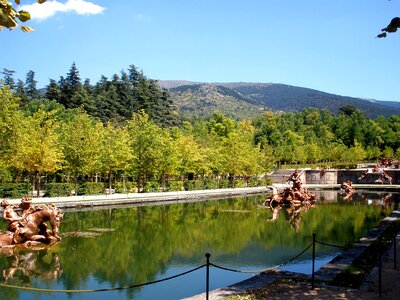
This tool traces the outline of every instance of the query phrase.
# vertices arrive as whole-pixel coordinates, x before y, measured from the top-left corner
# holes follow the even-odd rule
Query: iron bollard
[[[312,289],[314,289],[315,285],[315,254],[315,247],[316,235],[317,234],[313,233],[312,238],[313,238],[312,249]]]
[[[207,253],[205,254],[206,258],[206,300],[210,299],[209,298],[209,273],[210,257],[210,253]]]
[[[394,268],[396,271],[397,267],[397,234],[395,234],[394,237],[393,241],[394,245],[393,244],[394,250]]]
[[[383,296],[382,295],[382,258],[379,250],[378,253],[378,260],[379,278],[379,285],[378,283],[379,297]],[[380,236],[378,240],[379,246],[380,249],[382,245],[382,239]]]

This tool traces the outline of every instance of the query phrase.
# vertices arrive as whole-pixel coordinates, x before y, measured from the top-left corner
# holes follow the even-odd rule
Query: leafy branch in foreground
[[[400,28],[400,17],[396,17],[392,19],[388,26],[387,26],[381,30],[382,32],[381,34],[377,35],[377,38],[384,38],[387,36],[387,32],[389,33],[393,33],[397,31],[398,28]]]
[[[29,21],[31,18],[29,12],[22,10],[17,11],[13,6],[13,3],[7,0],[0,0],[0,32],[4,26],[9,29],[14,29],[18,27],[18,21],[23,22]],[[32,27],[23,25],[20,29],[24,32],[28,32],[33,31]],[[20,0],[14,0],[15,5],[20,5]],[[46,2],[46,0],[36,0],[40,4]]]

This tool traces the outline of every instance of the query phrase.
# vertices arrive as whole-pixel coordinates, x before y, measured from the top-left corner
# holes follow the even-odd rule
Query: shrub
[[[70,196],[71,194],[72,189],[73,191],[73,184],[69,183],[48,183],[46,189],[45,197],[51,197]]]
[[[214,179],[206,179],[204,182],[204,189],[218,189],[218,180]]]
[[[104,194],[105,192],[105,188],[106,184],[103,182],[86,182],[79,186],[79,189],[78,194],[81,195],[89,195]]]
[[[231,184],[229,180],[227,179],[220,179],[218,183],[219,185],[219,187],[220,189],[227,188],[231,187]]]
[[[132,193],[137,192],[137,189],[136,182],[125,182],[125,184],[122,182],[118,182],[114,184],[115,192],[118,193]]]
[[[240,188],[245,187],[246,184],[244,180],[235,180],[234,185],[236,188]]]
[[[200,180],[187,180],[186,182],[185,180],[184,186],[186,191],[196,190],[200,190],[204,189],[204,181]]]
[[[23,196],[31,194],[32,189],[32,185],[28,183],[8,183],[4,184],[0,184],[0,197],[5,198],[22,198]]]
[[[143,192],[156,192],[160,191],[160,184],[156,181],[147,181],[143,189]]]
[[[255,178],[251,178],[248,182],[248,186],[251,187],[265,186],[266,184],[266,180],[262,179]]]
[[[182,191],[184,189],[183,186],[183,182],[181,181],[169,181],[168,183],[167,190],[170,191]]]

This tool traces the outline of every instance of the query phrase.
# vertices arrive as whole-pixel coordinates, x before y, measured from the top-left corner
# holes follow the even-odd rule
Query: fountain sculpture
[[[63,215],[60,210],[54,204],[46,204],[32,205],[31,199],[23,198],[20,204],[12,205],[6,200],[1,201],[1,205],[3,208],[3,219],[8,222],[7,231],[0,233],[0,247],[20,245],[22,244],[28,246],[41,243],[48,244],[53,244],[61,240],[59,233],[59,229]],[[51,230],[48,228],[47,221],[51,226]],[[17,210],[21,212],[18,214]]]
[[[312,203],[317,201],[317,195],[307,190],[307,188],[302,188],[301,185],[302,183],[300,178],[303,172],[300,172],[296,169],[292,175],[291,175],[287,181],[290,187],[285,188],[282,192],[278,192],[277,186],[272,186],[272,195],[265,200],[264,205],[268,205],[270,206],[276,204],[298,204],[307,202]]]

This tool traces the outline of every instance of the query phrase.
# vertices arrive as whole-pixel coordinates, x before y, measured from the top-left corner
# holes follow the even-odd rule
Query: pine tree
[[[148,115],[152,118],[151,107],[152,95],[149,89],[148,83],[145,77],[141,76],[134,89],[137,102],[137,106],[136,110],[138,111],[142,110]]]
[[[61,93],[60,88],[56,81],[54,79],[50,79],[50,82],[46,89],[46,92],[45,97],[49,100],[54,100],[61,103]]]
[[[172,127],[177,125],[178,124],[177,115],[177,109],[169,92],[167,89],[163,88],[162,91],[161,100],[160,98],[162,113],[163,111],[163,117],[161,121],[162,125],[166,127]]]
[[[2,72],[4,80],[4,85],[5,85],[9,86],[10,90],[14,90],[15,88],[15,82],[14,77],[13,77],[15,72],[14,70],[10,70],[5,68],[4,67]]]
[[[26,77],[25,86],[26,93],[28,97],[29,100],[39,99],[40,95],[37,89],[36,84],[37,86],[37,82],[35,79],[35,72],[31,70],[27,73]]]
[[[129,71],[129,78],[134,88],[139,81],[139,79],[143,77],[143,73],[138,71],[138,70],[134,65],[130,65],[129,68],[128,73]]]
[[[86,91],[88,95],[92,96],[94,92],[94,87],[91,85],[90,80],[91,79],[86,78],[84,82],[83,87]]]
[[[71,108],[69,104],[70,100],[69,99],[69,88],[66,79],[62,76],[61,75],[58,84],[60,93],[59,102],[61,104],[65,106],[63,107],[70,108]]]
[[[119,94],[121,106],[122,106],[122,110],[120,113],[121,117],[125,119],[129,119],[131,118],[135,108],[135,100],[133,97],[133,87],[128,75],[126,72],[122,71],[121,73],[121,77],[117,85],[117,93]]]
[[[79,72],[77,68],[75,63],[73,63],[65,79],[67,90],[66,88],[67,95],[67,99],[66,107],[69,108],[75,108],[80,106],[80,103],[73,100],[77,100],[76,95],[77,97],[77,94],[81,93],[83,88],[79,74]]]
[[[22,80],[18,79],[15,91],[15,95],[20,99],[20,105],[21,107],[25,107],[29,101],[29,99],[25,88],[25,84]]]

